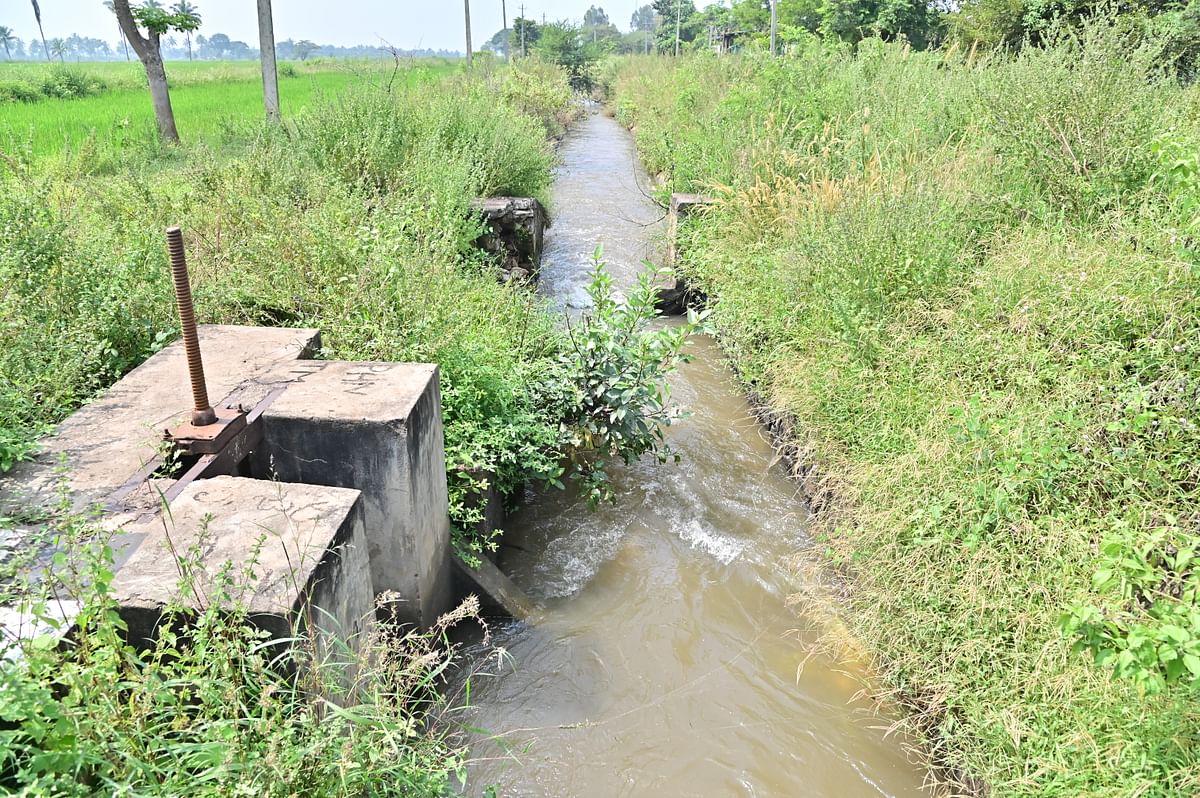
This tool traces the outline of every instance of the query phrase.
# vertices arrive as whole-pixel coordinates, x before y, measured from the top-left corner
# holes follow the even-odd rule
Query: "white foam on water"
[[[560,598],[570,596],[580,591],[596,574],[602,565],[616,555],[627,528],[611,524],[591,523],[553,540],[548,546],[537,565],[538,593],[545,598]]]
[[[741,555],[746,546],[745,542],[716,532],[708,528],[697,519],[691,519],[676,528],[679,536],[693,548],[705,552],[724,565],[729,565]]]

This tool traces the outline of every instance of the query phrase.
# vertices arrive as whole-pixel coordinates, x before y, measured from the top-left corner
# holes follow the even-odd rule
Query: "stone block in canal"
[[[289,638],[297,631],[307,633],[317,641],[359,641],[374,622],[374,598],[371,589],[362,496],[357,490],[229,477],[218,477],[189,484],[170,504],[168,514],[124,529],[128,539],[138,539],[136,548],[114,578],[110,589],[135,645],[154,639],[163,611],[175,600],[188,610],[200,610],[214,601],[244,606],[251,622],[277,639]],[[219,581],[228,563],[234,586],[223,596]],[[180,591],[181,569],[189,572],[188,586]]]
[[[481,217],[488,230],[475,243],[476,247],[496,256],[499,261],[502,281],[523,280],[536,276],[540,264],[545,231],[550,225],[549,215],[537,199],[525,197],[490,197],[473,201],[472,207]]]
[[[451,604],[451,587],[448,503],[438,367],[431,364],[328,362],[311,361],[292,371],[287,388],[263,414],[264,443],[252,456],[253,473],[287,482],[354,488],[362,491],[372,586],[376,594],[387,591],[399,594],[396,617],[427,627]]]

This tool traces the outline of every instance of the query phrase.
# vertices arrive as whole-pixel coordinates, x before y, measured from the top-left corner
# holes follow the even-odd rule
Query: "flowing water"
[[[502,663],[472,677],[467,723],[481,730],[473,744],[470,783],[476,796],[493,784],[499,796],[922,796],[922,769],[911,763],[866,702],[853,700],[861,686],[846,666],[836,669],[812,655],[812,640],[795,629],[806,624],[784,602],[798,584],[782,560],[806,544],[804,506],[711,342],[701,340],[692,349],[696,357],[674,380],[674,397],[695,414],[667,433],[683,462],[661,466],[652,458],[615,474],[619,501],[594,511],[568,492],[533,496],[508,522],[499,565],[546,608],[537,621],[493,628],[493,643],[508,652]],[[554,197],[555,218],[541,272],[541,290],[567,308],[584,307],[591,252],[601,241],[617,285],[628,285],[656,244],[655,228],[663,213],[643,195],[646,184],[627,132],[607,116],[591,115],[564,141]]]

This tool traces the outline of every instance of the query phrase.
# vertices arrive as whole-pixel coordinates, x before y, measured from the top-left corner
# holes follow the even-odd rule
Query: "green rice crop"
[[[77,150],[89,137],[107,148],[156,147],[157,129],[140,64],[102,63],[69,66],[105,82],[106,88],[90,96],[0,103],[0,150],[36,158],[63,155]],[[263,115],[261,80],[256,62],[177,62],[168,64],[172,102],[180,135],[186,141],[231,142],[243,137],[247,126],[260,120]],[[282,112],[292,116],[352,85],[393,83],[411,84],[447,74],[456,67],[439,61],[403,67],[394,79],[392,62],[325,62],[317,65],[286,65],[279,78]],[[5,80],[21,79],[33,84],[60,67],[52,65],[7,64],[0,67],[0,88]]]

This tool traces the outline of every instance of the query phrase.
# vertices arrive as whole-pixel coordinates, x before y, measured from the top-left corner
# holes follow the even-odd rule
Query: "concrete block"
[[[374,595],[370,589],[369,568],[361,495],[355,490],[227,477],[218,477],[190,484],[170,505],[170,514],[127,531],[144,539],[116,574],[111,588],[134,643],[152,640],[164,609],[180,592],[180,558],[199,557],[190,592],[180,603],[196,610],[215,600],[216,576],[228,562],[239,585],[238,598],[247,606],[253,622],[277,638],[288,638],[297,627],[314,632],[320,645],[333,638],[355,642],[362,639],[374,619]],[[243,574],[248,570],[255,576],[250,582]]]
[[[252,457],[252,473],[257,477],[309,484],[356,488],[361,491],[370,558],[371,583],[375,594],[393,590],[404,604],[397,615],[403,620],[427,626],[450,607],[451,593],[449,518],[438,371],[432,364],[321,362],[305,362],[303,374],[293,369],[287,388],[263,414],[265,440]]]
[[[701,209],[710,206],[714,200],[703,195],[675,193],[671,195],[668,217],[667,264],[672,270],[676,266],[678,255],[678,228],[681,220]],[[672,274],[656,287],[657,291],[656,309],[661,313],[667,315],[685,315],[690,307],[703,303],[704,298],[688,286],[682,278]]]
[[[0,508],[55,505],[61,484],[70,492],[76,512],[103,502],[158,453],[164,430],[176,426],[189,412],[191,399],[183,345],[179,340],[149,358],[101,396],[65,420],[32,461],[19,464],[0,484]],[[270,328],[204,325],[198,329],[211,402],[218,402],[242,382],[265,374],[284,363],[311,356],[320,346],[319,332],[314,329]],[[153,506],[154,498],[147,493],[139,498]]]
[[[678,225],[680,221],[696,212],[713,204],[713,199],[702,195],[694,194],[674,193],[671,197],[668,215],[668,265],[674,266],[678,255],[677,244]]]
[[[505,281],[536,276],[543,251],[545,229],[550,226],[549,216],[539,201],[533,198],[511,197],[492,197],[473,201],[472,207],[483,219],[489,231],[475,241],[475,246],[498,256],[501,263],[501,279]]]

